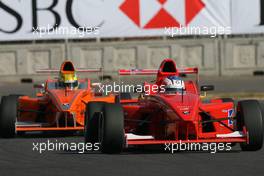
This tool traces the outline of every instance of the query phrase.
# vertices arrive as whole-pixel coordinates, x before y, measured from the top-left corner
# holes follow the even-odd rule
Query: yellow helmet
[[[78,80],[77,77],[76,73],[62,73],[61,71],[60,76],[60,81],[61,81],[65,83],[72,83]]]
[[[64,86],[72,89],[78,87],[78,79],[74,68],[71,62],[64,62],[62,65],[60,72],[59,79],[60,82],[63,83]]]
[[[66,88],[67,87],[68,87],[72,89],[78,87],[78,79],[76,73],[62,73],[61,71],[60,76],[60,82],[62,82]]]

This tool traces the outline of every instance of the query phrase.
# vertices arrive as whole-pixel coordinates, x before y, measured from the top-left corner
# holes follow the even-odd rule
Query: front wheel
[[[86,107],[85,120],[85,130],[84,134],[85,138],[85,143],[95,143],[99,141],[98,137],[99,129],[98,131],[99,125],[99,121],[100,115],[102,112],[103,108],[105,104],[104,102],[89,102]]]
[[[242,143],[240,145],[242,150],[245,151],[256,151],[261,149],[263,144],[263,120],[261,109],[258,101],[254,100],[244,100],[246,101],[241,101],[239,102],[239,106],[240,110],[238,118],[238,127],[241,131],[244,127],[246,127],[248,138],[248,142]]]
[[[114,104],[105,104],[104,107],[100,122],[100,132],[101,134],[99,136],[101,144],[101,151],[104,153],[121,153],[123,149],[124,143],[124,115],[123,110],[121,104],[116,103]]]
[[[2,97],[0,109],[0,133],[1,137],[8,138],[13,138],[16,134],[16,128],[17,110],[17,104],[18,96],[14,96],[10,95],[12,96],[6,96]]]

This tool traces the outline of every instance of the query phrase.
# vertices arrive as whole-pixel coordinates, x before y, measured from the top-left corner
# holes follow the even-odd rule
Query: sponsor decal
[[[187,26],[200,12],[204,7],[205,9],[205,4],[200,0],[125,0],[119,8],[125,15],[139,27],[145,29],[156,29],[168,27],[174,27]]]

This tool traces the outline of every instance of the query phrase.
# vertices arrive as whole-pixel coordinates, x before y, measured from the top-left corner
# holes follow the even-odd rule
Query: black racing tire
[[[124,133],[124,115],[123,110],[121,104],[115,103],[116,104],[112,104],[108,103],[110,104],[105,104],[102,119],[100,123],[100,130],[101,134],[100,135],[101,149],[102,153],[106,153],[110,154],[117,153],[121,153],[123,149],[125,140]]]
[[[2,97],[0,109],[0,136],[4,138],[11,138],[15,137],[16,133],[16,128],[17,110],[17,101],[19,97],[20,96],[14,95],[9,95],[11,96],[6,96]]]
[[[105,102],[90,102],[86,105],[85,122],[85,129],[84,133],[85,139],[85,143],[95,143],[99,141],[98,135],[99,131],[99,121],[100,113],[102,113]]]
[[[262,101],[261,100],[260,105],[262,114],[264,115],[264,102]],[[263,127],[264,125],[264,117],[263,119]]]
[[[254,100],[246,100],[244,101],[240,101],[239,104],[240,111],[238,114],[238,127],[241,131],[245,125],[246,128],[248,133],[248,143],[241,143],[240,146],[243,151],[256,151],[261,149],[263,144],[263,119],[261,109],[258,101]]]

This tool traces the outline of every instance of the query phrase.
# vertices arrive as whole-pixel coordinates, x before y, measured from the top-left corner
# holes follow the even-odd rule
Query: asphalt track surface
[[[103,176],[101,175],[113,176],[148,175],[152,176],[171,175],[191,175],[230,176],[264,176],[264,149],[257,152],[242,152],[237,144],[230,152],[218,152],[214,154],[207,152],[192,151],[186,152],[178,152],[173,154],[156,149],[130,149],[123,152],[122,154],[114,155],[101,154],[100,152],[87,152],[80,154],[76,151],[70,151],[66,150],[58,151],[47,151],[41,154],[37,150],[33,151],[33,143],[50,141],[65,142],[69,143],[74,142],[83,142],[83,137],[79,135],[71,137],[54,135],[31,134],[24,137],[19,137],[12,139],[0,139],[0,176],[27,175],[41,176],[44,175],[59,175],[63,176],[72,175],[84,175]],[[30,85],[16,85],[0,85],[1,94],[16,93],[27,94],[31,93]],[[235,82],[231,80],[222,81],[212,80],[210,81],[221,85],[220,90],[229,91],[240,91],[241,87],[235,86],[243,83],[243,80]],[[259,77],[256,81],[249,81],[251,85],[243,86],[243,91],[262,91],[263,87]],[[225,88],[228,84],[230,89]]]
[[[112,155],[102,154],[98,152],[87,152],[79,155],[77,151],[51,151],[40,154],[36,151],[33,151],[33,142],[45,142],[49,140],[64,142],[82,142],[82,137],[66,137],[60,138],[56,137],[42,138],[38,136],[33,137],[10,139],[1,139],[0,156],[0,176],[23,175],[59,175],[63,176],[70,175],[76,175],[113,176],[124,175],[128,176],[133,175],[150,175],[154,176],[167,175],[193,175],[232,176],[236,175],[243,176],[261,176],[264,172],[264,150],[256,152],[241,152],[238,147],[234,147],[232,151],[213,154],[209,152],[180,152],[173,154],[168,153],[155,149],[132,149],[117,155]]]

